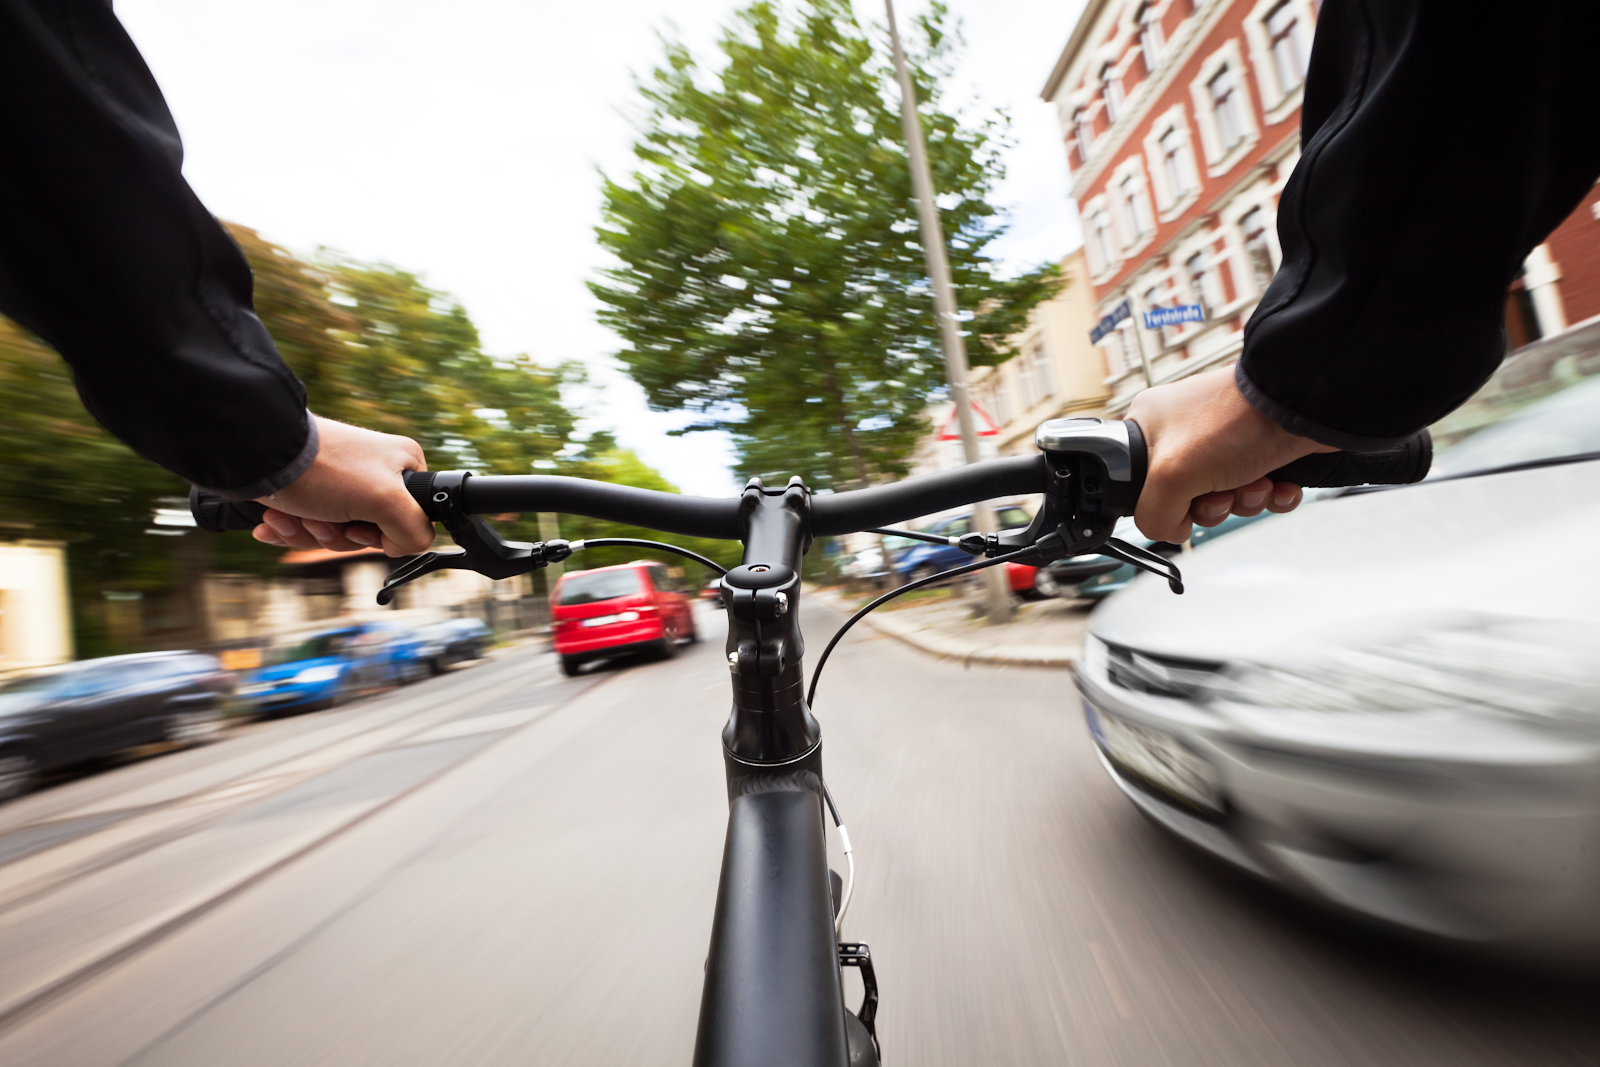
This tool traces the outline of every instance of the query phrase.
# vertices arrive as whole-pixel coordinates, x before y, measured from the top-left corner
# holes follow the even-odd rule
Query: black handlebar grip
[[[1268,477],[1277,482],[1289,482],[1306,488],[1415,483],[1422,480],[1431,468],[1433,453],[1431,434],[1425,429],[1398,448],[1374,453],[1337,452],[1308,455],[1271,472]]]
[[[199,529],[215,533],[252,529],[262,522],[266,506],[254,501],[229,501],[195,487],[191,489],[189,500],[191,513]]]

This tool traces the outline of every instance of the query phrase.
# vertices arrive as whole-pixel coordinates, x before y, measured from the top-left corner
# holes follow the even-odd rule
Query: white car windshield
[[[1553,461],[1600,452],[1600,327],[1599,323],[1531,345],[1511,355],[1471,400],[1432,428],[1439,453],[1431,476],[1460,476],[1523,464]]]

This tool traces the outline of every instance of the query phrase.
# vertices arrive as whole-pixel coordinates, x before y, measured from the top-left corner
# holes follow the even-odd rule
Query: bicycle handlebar
[[[460,514],[550,511],[624,523],[682,535],[730,540],[740,539],[741,498],[694,497],[569,477],[536,475],[498,476],[468,476],[460,485]],[[811,527],[814,536],[834,536],[891,524],[988,499],[1044,492],[1049,486],[1051,468],[1046,453],[1002,458],[885,485],[811,497]],[[1410,483],[1422,479],[1432,462],[1431,438],[1425,431],[1397,450],[1367,454],[1341,452],[1310,455],[1271,473],[1270,477],[1308,488]],[[252,501],[227,501],[196,488],[190,493],[191,510],[200,529],[214,532],[250,529],[261,522],[265,507]],[[1136,501],[1144,477],[1143,440],[1134,432],[1128,444],[1126,501]],[[432,518],[442,518],[428,495],[433,479],[414,474],[407,478],[415,497]],[[1056,420],[1087,423],[1100,420]],[[1131,514],[1131,505],[1118,510]]]

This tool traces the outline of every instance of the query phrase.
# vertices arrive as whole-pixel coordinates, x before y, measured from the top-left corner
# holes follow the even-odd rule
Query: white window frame
[[[1031,353],[1025,350],[1023,358],[1031,358],[1033,365],[1033,373],[1035,384],[1039,391],[1041,401],[1053,398],[1056,394],[1055,371],[1048,346],[1042,335],[1034,340]]]
[[[1166,5],[1165,0],[1146,0],[1141,4],[1136,4],[1133,10],[1133,26],[1148,74],[1153,75],[1164,56],[1168,53],[1169,47],[1162,24],[1162,18]]]
[[[1126,95],[1122,82],[1123,72],[1115,61],[1108,61],[1101,66],[1097,75],[1101,96],[1109,124],[1114,125],[1125,115]]]
[[[1033,362],[1029,355],[1030,342],[1025,341],[1021,346],[1018,356],[1009,362],[1015,363],[1021,409],[1024,413],[1033,409],[1041,400],[1034,375]]]
[[[1209,177],[1221,176],[1253,149],[1261,138],[1246,71],[1237,39],[1229,39],[1203,62],[1196,77],[1189,85]],[[1225,148],[1222,144],[1215,114],[1212,107],[1211,82],[1226,66],[1234,75],[1233,94],[1237,101],[1237,116],[1240,123],[1242,136],[1233,146]]]
[[[1098,280],[1112,275],[1120,268],[1122,261],[1121,246],[1114,222],[1108,209],[1107,196],[1103,193],[1090,199],[1084,206],[1083,215],[1085,222],[1086,247],[1090,269],[1093,279]],[[1102,231],[1108,236],[1102,247],[1101,240]]]
[[[1112,208],[1111,214],[1122,246],[1121,260],[1125,261],[1136,255],[1153,241],[1159,227],[1150,200],[1149,182],[1145,174],[1142,155],[1135,153],[1121,161],[1106,182],[1106,194]],[[1136,205],[1142,205],[1145,217],[1150,223],[1149,227],[1141,232],[1135,218],[1129,218],[1124,195],[1125,185],[1128,181],[1132,184]]]
[[[1227,204],[1219,210],[1219,232],[1225,248],[1239,301],[1259,300],[1265,289],[1257,289],[1244,241],[1242,219],[1257,207],[1265,212],[1267,223],[1265,231],[1269,253],[1276,273],[1282,266],[1282,250],[1278,241],[1276,221],[1277,213],[1276,186],[1266,181],[1260,181],[1242,190]]]
[[[1266,22],[1268,15],[1283,6],[1293,7],[1296,17],[1296,42],[1302,56],[1308,63],[1316,22],[1316,10],[1312,0],[1288,0],[1287,6],[1280,0],[1259,0],[1243,23],[1249,46],[1251,64],[1261,93],[1264,122],[1269,125],[1281,122],[1295,115],[1303,96],[1304,74],[1297,85],[1285,87],[1279,75]]]
[[[1168,222],[1182,214],[1199,196],[1201,182],[1197,169],[1193,138],[1184,105],[1180,102],[1156,118],[1143,143],[1160,222]],[[1181,152],[1178,163],[1185,181],[1185,187],[1179,191],[1173,189],[1166,173],[1166,154],[1162,142],[1170,134],[1176,134],[1181,140]]]

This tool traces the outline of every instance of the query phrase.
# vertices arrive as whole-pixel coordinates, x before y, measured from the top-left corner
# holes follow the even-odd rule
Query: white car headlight
[[[640,616],[640,612],[631,610],[619,613],[616,617],[617,621],[628,622],[639,620]]]
[[[1210,685],[1210,696],[1217,700],[1283,709],[1328,712],[1410,712],[1457,709],[1547,721],[1600,722],[1600,626],[1556,620],[1488,620],[1455,627],[1432,629],[1352,647],[1335,645],[1303,659],[1281,664],[1235,664]]]
[[[338,665],[331,664],[307,668],[299,672],[293,677],[292,682],[300,684],[315,684],[335,680],[340,676],[342,668]]]

